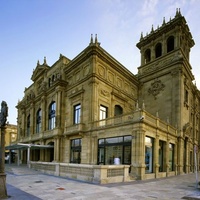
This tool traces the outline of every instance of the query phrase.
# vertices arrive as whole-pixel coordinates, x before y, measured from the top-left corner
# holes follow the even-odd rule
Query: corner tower
[[[194,46],[194,42],[185,18],[181,14],[180,10],[177,9],[175,17],[167,22],[163,19],[163,24],[154,31],[153,26],[150,33],[143,38],[143,33],[137,46],[140,50],[141,54],[141,65],[138,69],[138,79],[140,83],[139,102],[143,102],[144,100],[146,110],[154,115],[156,115],[163,120],[178,128],[178,130],[183,130],[183,126],[189,122],[190,122],[189,101],[191,88],[193,84],[194,77],[191,70],[191,66],[189,62],[190,53],[190,49]]]

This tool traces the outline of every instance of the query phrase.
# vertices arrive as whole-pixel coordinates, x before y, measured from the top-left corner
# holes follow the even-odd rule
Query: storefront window
[[[171,144],[170,142],[169,147],[169,171],[174,171],[174,144]]]
[[[164,141],[161,141],[160,139],[159,144],[159,172],[163,172],[164,170]]]
[[[127,136],[123,137],[117,137],[111,138],[99,139],[98,154],[98,164],[112,165],[113,164],[131,164],[131,145],[132,137],[130,136]]]
[[[72,163],[76,163],[80,164],[81,162],[81,139],[73,139],[75,140],[71,140],[71,155],[70,162]]]
[[[147,173],[152,173],[153,171],[153,138],[147,137],[145,137],[145,166],[146,164],[145,171]]]

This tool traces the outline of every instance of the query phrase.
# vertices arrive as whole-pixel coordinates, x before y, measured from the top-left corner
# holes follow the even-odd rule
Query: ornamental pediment
[[[43,76],[46,72],[47,71],[48,71],[50,67],[46,64],[44,64],[40,65],[38,61],[38,63],[36,69],[34,70],[32,75],[31,80],[35,82],[39,77]]]

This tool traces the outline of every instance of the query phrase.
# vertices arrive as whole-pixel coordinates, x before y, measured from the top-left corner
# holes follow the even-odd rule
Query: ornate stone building
[[[195,168],[194,158],[196,154],[193,149],[199,146],[199,110],[200,94],[198,89],[193,83],[194,78],[189,61],[189,54],[194,42],[185,19],[177,9],[175,17],[168,22],[163,21],[162,25],[155,30],[153,28],[147,36],[142,35],[137,45],[141,54],[141,65],[138,69],[138,74],[134,75],[101,47],[96,37],[91,36],[91,40],[88,46],[72,60],[62,55],[52,66],[48,66],[45,58],[43,64],[38,63],[31,77],[33,84],[26,88],[24,98],[17,104],[18,114],[18,137],[17,142],[12,148],[19,149],[20,154],[19,158],[23,162],[27,162],[33,167],[59,175],[69,176],[74,178],[85,179],[102,183],[164,177],[185,173],[193,172]],[[95,170],[100,170],[100,176],[98,176]]]

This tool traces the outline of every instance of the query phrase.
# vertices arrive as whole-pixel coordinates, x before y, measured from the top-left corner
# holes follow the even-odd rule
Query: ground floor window
[[[164,170],[164,146],[165,142],[160,140],[159,143],[159,172],[163,172]]]
[[[81,162],[81,139],[74,139],[72,140],[71,141],[71,149],[70,162],[72,163],[76,163],[80,164]]]
[[[112,165],[113,164],[131,164],[131,146],[132,136],[123,136],[119,137],[107,138],[99,139],[98,142],[98,164]]]
[[[153,143],[154,139],[150,137],[147,137],[146,135],[145,140],[145,166],[146,164],[145,171],[147,173],[152,173],[153,171]]]
[[[169,147],[169,171],[174,171],[174,144],[171,144],[170,142]]]

